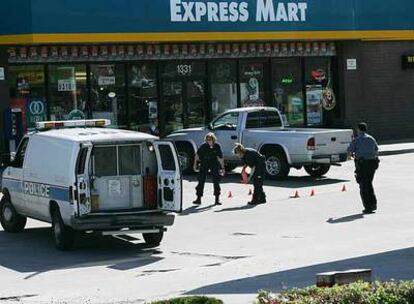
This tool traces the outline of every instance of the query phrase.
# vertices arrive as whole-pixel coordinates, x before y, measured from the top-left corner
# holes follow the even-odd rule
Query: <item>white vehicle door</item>
[[[172,142],[164,141],[156,141],[154,144],[158,167],[157,181],[158,187],[158,197],[160,209],[168,211],[181,212],[182,210],[182,182],[178,155]]]
[[[214,120],[211,125],[212,130],[216,136],[222,148],[224,157],[227,160],[237,160],[237,157],[232,153],[235,143],[241,142],[240,133],[240,113],[236,112],[231,112],[223,115]]]
[[[81,145],[78,156],[76,167],[76,196],[76,200],[77,202],[74,206],[76,214],[79,216],[85,215],[91,212],[91,206],[90,183],[90,177],[89,173],[92,145],[91,143],[87,143]]]
[[[25,158],[26,149],[28,144],[29,138],[25,136],[19,145],[13,161],[11,163],[4,171],[3,174],[2,187],[8,188],[12,203],[18,212],[25,211],[25,193],[23,185],[24,168],[23,166]]]

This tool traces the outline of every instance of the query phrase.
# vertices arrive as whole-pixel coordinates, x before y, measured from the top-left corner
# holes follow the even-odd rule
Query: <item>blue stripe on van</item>
[[[35,184],[39,184],[48,186],[49,192],[48,198],[56,200],[65,201],[69,201],[69,188],[60,186],[43,183],[38,183],[30,181],[23,181],[23,183],[26,182]],[[3,178],[3,182],[2,184],[3,188],[7,188],[11,190],[12,191],[20,192],[24,192],[23,185],[22,187],[22,183],[20,180],[7,178]],[[26,193],[27,195],[41,197],[45,197],[43,196],[34,194]]]

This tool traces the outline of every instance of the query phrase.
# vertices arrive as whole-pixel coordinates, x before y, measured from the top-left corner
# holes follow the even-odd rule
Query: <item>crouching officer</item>
[[[236,144],[233,152],[243,161],[244,165],[243,171],[248,166],[252,169],[249,177],[249,181],[253,178],[254,191],[252,201],[248,202],[249,205],[254,205],[259,204],[266,203],[266,196],[263,190],[263,184],[265,172],[265,157],[255,150],[250,148],[246,148],[240,144]]]
[[[358,124],[357,135],[348,148],[348,154],[350,158],[354,156],[355,168],[355,175],[357,183],[359,184],[361,197],[364,208],[363,213],[367,214],[372,213],[377,209],[377,201],[372,184],[375,173],[379,165],[378,152],[378,146],[376,140],[371,136],[367,134],[367,124],[363,122]]]
[[[209,170],[212,176],[214,187],[215,205],[221,205],[219,197],[221,192],[220,183],[221,175],[224,175],[224,162],[223,155],[221,147],[219,143],[217,143],[217,139],[214,133],[208,133],[205,137],[205,141],[199,148],[195,156],[193,168],[196,172],[198,171],[198,184],[196,187],[196,191],[197,199],[192,203],[197,205],[201,204],[201,198],[203,195],[206,178]],[[198,170],[198,163],[198,162],[200,162],[200,166]]]

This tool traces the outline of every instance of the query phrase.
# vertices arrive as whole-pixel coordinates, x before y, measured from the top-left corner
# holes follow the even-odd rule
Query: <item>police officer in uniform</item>
[[[373,137],[366,133],[367,131],[367,124],[363,122],[358,124],[357,135],[348,148],[348,154],[350,158],[353,157],[355,164],[355,175],[357,183],[359,184],[361,197],[364,208],[363,213],[366,214],[373,213],[377,208],[377,201],[372,184],[374,176],[379,164],[378,153],[378,146],[376,141]]]
[[[251,171],[248,182],[253,178],[254,191],[252,201],[248,202],[249,205],[253,205],[266,203],[266,196],[263,190],[263,184],[265,172],[265,157],[257,151],[250,148],[246,148],[240,144],[236,144],[233,152],[243,161],[244,165],[243,171],[248,165],[251,169]]]
[[[221,192],[220,183],[221,175],[224,175],[224,162],[222,150],[220,145],[217,141],[216,135],[210,132],[205,137],[205,141],[199,148],[195,156],[193,168],[196,173],[198,170],[198,184],[196,187],[196,191],[197,199],[192,203],[197,205],[201,204],[201,197],[203,196],[204,188],[206,177],[209,171],[212,176],[214,187],[215,205],[221,205],[219,197]],[[198,163],[200,163],[200,167],[198,169]]]

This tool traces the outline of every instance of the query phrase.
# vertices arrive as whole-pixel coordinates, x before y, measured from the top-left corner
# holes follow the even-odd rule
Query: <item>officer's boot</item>
[[[260,199],[259,197],[258,203],[261,204],[266,203],[266,196],[264,192],[263,191],[260,195]]]
[[[201,203],[201,196],[197,196],[197,199],[193,201],[193,204],[198,205],[202,204]]]
[[[258,196],[256,192],[254,192],[253,195],[252,200],[248,202],[248,205],[254,205],[258,204],[258,199],[257,195]]]
[[[215,205],[222,205],[221,201],[220,203],[219,195],[216,195],[215,198]]]

